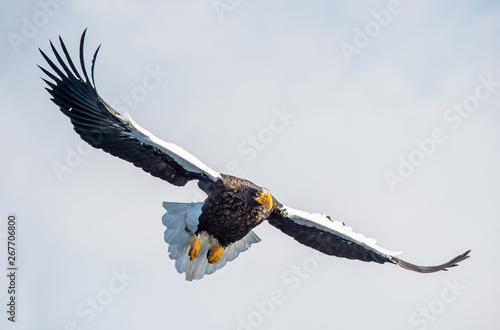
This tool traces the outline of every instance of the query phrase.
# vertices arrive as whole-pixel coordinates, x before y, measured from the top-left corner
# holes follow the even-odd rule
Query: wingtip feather
[[[394,257],[391,258],[391,261],[403,268],[420,273],[432,273],[440,271],[447,271],[449,268],[458,266],[458,263],[470,257],[469,254],[471,251],[470,249],[462,254],[457,256],[454,258],[443,264],[435,266],[418,266],[398,258]]]
[[[89,78],[85,68],[84,51],[84,45],[87,28],[86,28],[82,34],[80,41],[80,62],[81,68],[83,72],[86,82],[89,82]]]

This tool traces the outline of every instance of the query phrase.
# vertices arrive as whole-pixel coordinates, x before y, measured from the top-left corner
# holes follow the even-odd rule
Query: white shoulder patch
[[[159,149],[172,158],[184,168],[188,171],[196,173],[205,173],[211,180],[215,181],[222,178],[220,174],[206,165],[190,153],[178,145],[164,141],[157,137],[147,130],[138,125],[130,116],[125,109],[125,117],[120,116],[120,119],[124,120],[134,131],[133,132],[136,137],[141,141],[147,144],[152,145]]]
[[[362,234],[354,232],[352,228],[339,221],[329,219],[326,215],[317,213],[310,213],[294,209],[287,206],[283,206],[288,218],[294,222],[303,226],[314,227],[324,231],[330,232],[345,239],[361,245],[372,250],[388,257],[401,254],[402,252],[391,251],[376,245],[376,239],[366,237]]]
[[[162,206],[167,210],[162,219],[163,224],[167,227],[164,234],[165,242],[169,244],[169,257],[175,261],[177,272],[186,274],[186,280],[201,279],[204,275],[208,275],[223,267],[226,263],[233,260],[242,252],[248,249],[252,244],[260,241],[259,237],[251,231],[243,238],[225,248],[223,253],[216,263],[209,264],[207,260],[207,256],[210,246],[218,243],[214,238],[205,233],[200,235],[200,250],[197,258],[190,260],[188,252],[190,246],[195,239],[195,235],[198,225],[198,219],[201,213],[202,202],[198,203],[186,203],[164,202]]]

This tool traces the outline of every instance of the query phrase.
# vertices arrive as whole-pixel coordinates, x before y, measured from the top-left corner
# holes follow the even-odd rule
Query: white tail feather
[[[190,260],[188,253],[189,248],[195,239],[195,234],[198,225],[198,221],[203,203],[184,203],[164,202],[162,206],[167,210],[162,219],[163,224],[167,227],[164,234],[165,242],[169,244],[169,257],[175,261],[175,265],[178,272],[186,274],[186,280],[201,279],[205,274],[208,275],[223,267],[226,263],[233,260],[242,252],[248,249],[252,244],[260,241],[259,237],[251,231],[242,239],[226,247],[220,258],[214,264],[209,264],[207,258],[208,251],[211,245],[218,245],[217,240],[206,233],[199,234],[200,244],[200,250],[197,258]]]

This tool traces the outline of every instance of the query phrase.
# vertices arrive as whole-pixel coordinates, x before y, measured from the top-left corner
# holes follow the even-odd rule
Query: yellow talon
[[[198,256],[200,249],[200,241],[198,237],[196,237],[196,238],[191,245],[189,251],[190,260],[192,260]]]
[[[224,247],[220,246],[211,246],[209,250],[208,261],[208,263],[212,264],[216,262],[220,257],[222,254],[224,250]]]

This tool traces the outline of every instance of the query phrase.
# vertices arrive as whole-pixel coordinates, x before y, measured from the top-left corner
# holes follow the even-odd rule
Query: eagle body
[[[273,209],[269,210],[263,205],[259,203],[253,198],[258,193],[263,194],[268,193],[267,189],[258,186],[247,180],[228,175],[221,174],[222,178],[209,193],[202,207],[202,212],[199,218],[199,223],[196,235],[205,232],[209,234],[218,241],[221,246],[226,247],[230,244],[240,240],[245,236],[255,227],[267,219]],[[278,205],[275,202],[274,209]]]
[[[266,188],[260,187],[247,180],[219,173],[179,146],[162,140],[137,124],[125,111],[124,116],[113,108],[98,94],[94,79],[94,68],[99,46],[93,55],[90,79],[85,65],[84,46],[86,30],[80,40],[80,72],[75,65],[63,41],[59,38],[64,59],[51,42],[50,46],[57,61],[51,60],[44,52],[39,50],[53,72],[40,67],[50,80],[45,79],[51,99],[70,120],[77,134],[90,145],[129,162],[156,177],[176,186],[184,186],[188,181],[198,180],[198,187],[208,195],[203,203],[163,202],[166,212],[161,219],[165,226],[164,239],[168,246],[169,257],[175,261],[175,266],[179,273],[185,273],[187,280],[199,279],[216,271],[260,240],[252,229],[265,221],[293,238],[300,243],[329,255],[368,262],[391,263],[406,269],[421,273],[430,273],[445,270],[468,258],[470,250],[440,265],[434,266],[417,266],[396,257],[400,252],[391,251],[378,246],[375,240],[355,232],[343,222],[337,221],[324,214],[301,211],[279,203]]]

